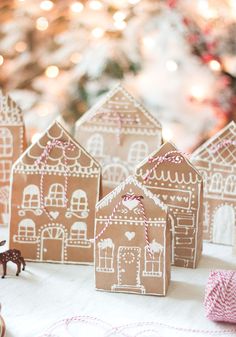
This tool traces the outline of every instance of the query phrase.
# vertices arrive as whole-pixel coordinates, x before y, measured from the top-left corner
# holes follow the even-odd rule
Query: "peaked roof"
[[[191,159],[196,160],[201,160],[215,163],[220,164],[232,165],[236,163],[236,123],[233,121],[228,124],[222,129],[193,152]],[[213,150],[219,146],[222,141],[227,141],[234,142],[234,144],[229,144],[225,146],[218,147],[217,151]]]
[[[97,203],[96,208],[98,210],[109,205],[112,201],[115,198],[125,189],[127,185],[134,185],[141,189],[143,191],[144,195],[151,199],[154,203],[162,209],[162,210],[167,211],[167,206],[155,195],[133,176],[129,176],[126,180],[121,183],[112,191]]]
[[[149,158],[154,158],[160,156],[164,156],[167,152],[172,151],[178,151],[183,160],[180,164],[176,164],[171,162],[166,161],[158,165],[154,171],[150,175],[151,180],[152,178],[167,180],[172,179],[170,180],[175,181],[178,183],[186,183],[191,182],[193,183],[197,181],[202,181],[202,177],[198,171],[185,155],[180,152],[174,144],[170,142],[166,142],[158,149],[152,153],[140,163],[138,165],[135,170],[135,175],[143,180],[146,175],[155,165],[155,163],[149,163]],[[167,169],[163,170],[163,165],[165,165]],[[146,186],[148,184],[148,180],[145,183]]]
[[[23,115],[21,110],[17,105],[8,95],[4,95],[0,89],[0,124],[7,125],[23,125]]]
[[[18,169],[22,166],[32,167],[38,169],[36,161],[42,154],[45,151],[49,141],[56,140],[63,143],[68,143],[70,146],[64,150],[61,146],[56,146],[48,153],[50,154],[46,156],[46,160],[43,161],[46,166],[54,167],[56,169],[57,166],[62,168],[63,166],[65,172],[68,168],[68,170],[76,172],[79,165],[82,169],[84,167],[98,171],[100,170],[100,166],[97,162],[79,143],[75,141],[73,137],[61,126],[59,122],[55,121],[45,132],[38,141],[31,145],[19,158],[14,165],[14,169]]]
[[[108,126],[117,128],[119,121],[122,129],[126,128],[130,129],[134,128],[147,129],[161,129],[161,125],[141,104],[136,101],[134,97],[129,94],[120,84],[112,90],[102,99],[89,110],[77,121],[76,126],[78,127],[85,124],[95,125],[100,126],[104,126],[104,122]]]

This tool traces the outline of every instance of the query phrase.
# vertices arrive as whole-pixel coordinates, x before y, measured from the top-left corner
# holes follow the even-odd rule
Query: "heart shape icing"
[[[132,210],[138,206],[139,202],[139,200],[133,199],[129,200],[122,200],[123,205],[129,209],[130,210]]]
[[[125,231],[125,235],[130,242],[135,236],[135,232],[131,232],[127,231],[126,233]]]
[[[49,212],[50,216],[54,219],[58,219],[57,218],[59,214],[59,212],[57,211],[51,211]]]

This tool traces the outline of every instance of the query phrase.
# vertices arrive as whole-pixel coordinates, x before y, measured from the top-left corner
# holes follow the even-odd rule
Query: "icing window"
[[[45,202],[46,206],[64,207],[65,205],[65,193],[63,185],[59,184],[52,184],[50,187],[48,195],[45,199]]]
[[[112,240],[113,239],[104,239],[106,240],[101,240],[98,244],[98,266],[96,269],[97,271],[102,272],[114,272],[113,264],[114,254],[114,244]]]
[[[7,128],[0,128],[0,155],[4,157],[11,157],[13,154],[13,138],[11,133],[9,129]]]
[[[40,194],[38,186],[34,185],[29,185],[24,189],[23,194],[22,208],[26,208],[27,209],[31,208],[32,209],[36,209],[40,208]]]
[[[87,149],[90,154],[98,157],[103,155],[103,139],[102,135],[98,134],[93,134],[89,139],[87,143]]]
[[[221,192],[223,183],[223,179],[221,174],[220,173],[216,173],[212,175],[211,182],[209,190],[212,192]]]
[[[148,147],[146,143],[141,141],[140,141],[133,143],[130,148],[128,157],[128,161],[131,163],[136,164],[143,160],[148,154]]]
[[[79,189],[79,190],[74,191],[72,195],[71,202],[71,210],[74,211],[87,211],[88,209],[88,203],[87,196],[85,191]]]
[[[152,255],[149,254],[148,246],[145,247],[145,268],[143,274],[143,276],[150,276],[161,277],[162,275],[162,262],[163,246],[158,243],[154,241],[150,244],[150,249],[152,253]]]
[[[236,194],[236,176],[232,175],[231,175],[227,177],[225,187],[225,192],[229,194]]]
[[[1,160],[0,163],[0,181],[7,182],[5,181],[9,181],[10,177],[11,169],[12,164],[11,161],[7,160]]]
[[[119,164],[110,164],[105,167],[103,173],[103,178],[106,183],[109,183],[117,185],[117,183],[118,183],[124,180],[128,177],[129,173],[128,171],[123,165]]]
[[[35,228],[35,224],[33,220],[29,219],[24,219],[19,223],[18,228],[18,234],[19,236],[30,237],[34,237],[36,233]]]
[[[76,222],[72,225],[70,233],[70,239],[73,240],[86,240],[87,238],[87,227],[86,223],[82,222]]]

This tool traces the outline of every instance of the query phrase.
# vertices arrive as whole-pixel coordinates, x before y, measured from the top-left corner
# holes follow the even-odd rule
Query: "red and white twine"
[[[228,139],[224,139],[222,140],[215,145],[213,145],[211,149],[213,153],[215,153],[222,148],[226,147],[230,145],[232,145],[236,146],[236,141]]]
[[[68,172],[68,170],[67,163],[68,165],[66,154],[66,150],[73,150],[75,149],[75,145],[69,142],[66,142],[54,139],[54,140],[48,142],[42,153],[39,157],[35,162],[35,163],[42,171],[41,170],[40,185],[40,206],[44,211],[51,221],[54,221],[54,219],[47,210],[45,205],[44,196],[44,178],[45,172],[42,170],[46,167],[49,156],[51,152],[54,148],[58,148],[62,149],[65,167]],[[68,198],[67,199],[68,183],[68,175],[69,174],[65,173],[65,183],[63,197],[63,204],[67,204]]]
[[[150,243],[148,233],[148,221],[146,215],[145,209],[142,201],[143,197],[144,196],[139,196],[134,194],[130,194],[128,193],[124,195],[123,195],[121,200],[117,203],[113,209],[111,214],[108,219],[104,227],[95,237],[93,241],[99,239],[102,234],[103,236],[103,234],[111,223],[111,222],[115,215],[118,209],[121,205],[123,201],[133,200],[137,200],[139,203],[138,202],[138,207],[140,207],[141,214],[143,218],[144,222],[145,238],[149,255],[152,257],[153,255],[152,251],[150,247]]]
[[[101,117],[105,117],[105,120],[110,121],[115,121],[118,123],[117,134],[116,133],[117,140],[117,144],[120,145],[121,145],[121,131],[124,124],[125,123],[137,123],[140,121],[136,118],[130,117],[125,117],[121,116],[121,115],[118,111],[114,111],[115,115],[114,117],[107,115],[105,111],[104,113],[103,111],[101,112],[97,113],[103,116]]]
[[[129,324],[125,324],[120,326],[113,326],[110,324],[95,317],[89,316],[75,316],[57,322],[42,335],[39,337],[59,337],[58,332],[56,331],[60,331],[60,337],[62,332],[66,332],[68,336],[74,336],[69,331],[69,329],[72,324],[76,324],[76,336],[79,332],[78,325],[79,324],[96,327],[104,331],[103,337],[112,337],[116,336],[125,337],[137,337],[146,333],[156,334],[159,337],[161,332],[171,330],[177,333],[191,334],[198,335],[198,334],[212,336],[223,335],[221,336],[230,335],[236,335],[236,328],[229,329],[215,330],[194,329],[184,328],[174,326],[156,321],[142,322],[137,322]],[[137,331],[133,333],[131,332],[133,329]]]
[[[161,156],[151,157],[148,159],[148,163],[154,164],[154,165],[147,173],[144,178],[145,182],[146,181],[150,178],[151,175],[161,163],[166,162],[174,163],[175,164],[179,164],[183,162],[183,157],[184,153],[182,153],[179,151],[174,150],[172,151],[168,151],[165,155]]]
[[[204,302],[206,313],[206,317],[214,321],[228,322],[232,323],[236,323],[236,271],[227,270],[215,270],[210,273],[207,284],[205,294],[205,298]]]

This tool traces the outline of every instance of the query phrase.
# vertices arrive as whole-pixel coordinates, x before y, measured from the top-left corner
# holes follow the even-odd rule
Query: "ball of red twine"
[[[231,270],[228,271],[224,270],[215,270],[210,273],[206,287],[204,304],[206,312],[206,315],[210,320],[223,322],[236,323],[236,272]]]

